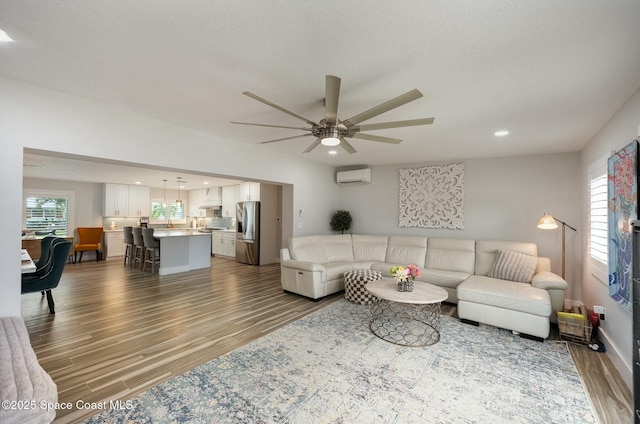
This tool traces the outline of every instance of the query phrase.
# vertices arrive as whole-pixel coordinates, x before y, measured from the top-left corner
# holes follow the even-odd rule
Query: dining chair
[[[99,261],[101,256],[101,243],[104,230],[102,227],[77,227],[78,241],[74,246],[74,264],[76,261],[78,250],[80,253],[80,258],[78,262],[81,262],[82,256],[84,251],[96,251],[96,261]]]
[[[61,240],[59,237],[46,236],[41,239],[40,248],[41,246],[40,252],[40,256],[35,263],[36,267],[36,272],[38,272],[44,268],[51,258],[50,256],[52,252],[51,249],[52,244],[57,240]]]
[[[151,273],[153,274],[155,271],[155,265],[160,263],[160,244],[159,240],[153,237],[154,232],[154,228],[143,228],[142,233],[144,245],[144,253],[143,257],[144,259],[142,269],[144,272],[146,269],[146,264],[149,263],[151,264]]]
[[[58,286],[63,271],[66,264],[69,253],[73,244],[70,240],[60,239],[51,245],[51,259],[47,264],[41,273],[24,274],[22,277],[21,288],[21,294],[36,292],[40,291],[44,295],[46,291],[47,302],[51,314],[55,314],[55,305],[50,291]]]
[[[142,233],[142,227],[132,227],[133,242],[133,246],[134,250],[133,255],[133,268],[137,267],[140,269],[142,269],[144,258],[144,243]]]
[[[126,265],[128,259],[129,263],[129,267],[133,265],[134,242],[133,235],[132,226],[124,226],[123,229],[125,249],[124,261],[124,265]]]

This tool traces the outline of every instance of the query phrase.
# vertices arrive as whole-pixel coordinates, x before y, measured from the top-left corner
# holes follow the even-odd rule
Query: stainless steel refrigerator
[[[236,213],[236,262],[254,265],[259,265],[260,220],[260,202],[256,201],[237,202]]]

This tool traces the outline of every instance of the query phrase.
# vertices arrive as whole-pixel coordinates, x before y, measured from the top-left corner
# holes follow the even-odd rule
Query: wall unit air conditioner
[[[343,171],[336,172],[336,180],[338,184],[353,183],[371,183],[371,168],[362,168],[364,169],[359,169]]]

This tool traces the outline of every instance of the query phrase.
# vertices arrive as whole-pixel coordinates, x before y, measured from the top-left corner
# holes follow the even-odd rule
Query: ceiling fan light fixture
[[[336,146],[340,144],[340,139],[336,137],[326,137],[321,140],[321,144],[325,145],[326,146]]]
[[[325,146],[336,146],[340,144],[340,136],[339,132],[337,128],[327,128],[323,137],[322,136],[321,144]]]

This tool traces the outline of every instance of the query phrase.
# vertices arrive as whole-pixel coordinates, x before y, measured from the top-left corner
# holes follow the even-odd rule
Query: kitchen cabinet
[[[217,256],[223,256],[228,257],[235,258],[235,232],[225,232],[222,231],[218,232],[212,232],[212,255]]]
[[[127,216],[129,209],[128,202],[129,204],[129,186],[127,185],[106,183],[104,186],[103,216]]]
[[[146,217],[150,216],[150,188],[143,186],[128,186],[128,216],[133,217],[140,217],[142,216]]]
[[[239,192],[240,190],[238,201],[260,201],[260,184],[255,182],[244,182],[240,184]]]
[[[189,216],[194,217],[206,217],[206,209],[200,209],[200,206],[204,204],[205,193],[204,189],[189,190]]]
[[[103,216],[107,216],[137,217],[150,215],[150,191],[149,187],[107,183],[104,186]]]
[[[202,206],[222,206],[222,187],[211,187],[204,189],[197,189],[189,191],[189,216],[196,217],[207,217],[207,209],[201,209]]]
[[[240,185],[234,185],[230,186],[224,186],[222,189],[222,217],[236,217],[236,205],[238,201],[239,197]]]
[[[126,246],[124,243],[124,236],[123,231],[105,231],[105,242],[106,256],[107,258],[120,256],[124,256],[126,251]]]

